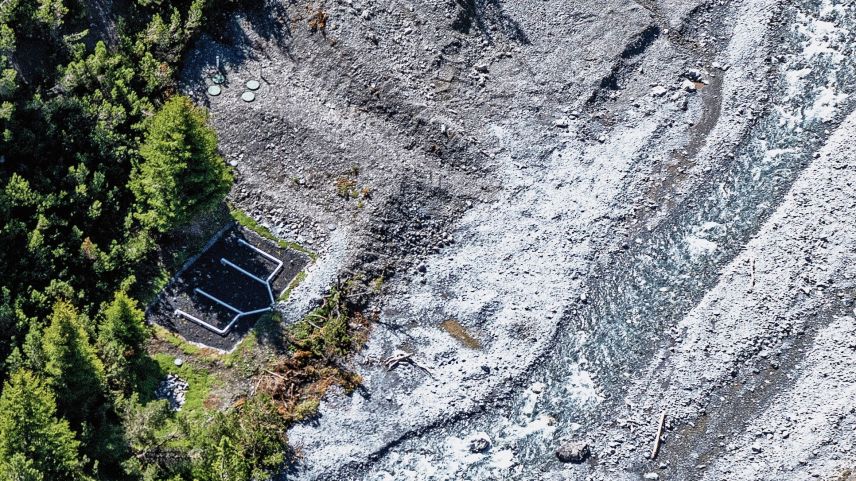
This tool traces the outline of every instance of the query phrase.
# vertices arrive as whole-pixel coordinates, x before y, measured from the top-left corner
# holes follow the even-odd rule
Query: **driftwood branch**
[[[412,353],[409,353],[400,351],[395,353],[389,357],[384,361],[384,365],[386,366],[388,371],[390,371],[395,368],[399,363],[411,361]]]
[[[663,433],[665,423],[666,413],[664,410],[660,415],[658,428],[657,433],[652,450],[650,458],[655,459],[659,451]]]
[[[387,368],[388,371],[390,371],[402,363],[409,363],[419,368],[428,374],[433,380],[435,377],[429,368],[411,358],[414,354],[402,351],[397,351],[385,360],[384,359],[384,364]]]
[[[280,374],[274,372],[267,369],[265,369],[265,372],[269,374],[277,377],[283,380],[284,381],[286,381],[286,378]]]
[[[258,392],[258,390],[263,379],[263,376],[259,376],[259,377],[255,386],[250,393],[251,396],[255,395],[256,392]]]

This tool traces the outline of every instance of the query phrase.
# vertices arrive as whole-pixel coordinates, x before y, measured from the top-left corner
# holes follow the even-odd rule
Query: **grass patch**
[[[188,361],[179,366],[175,365],[176,356],[165,353],[156,353],[151,355],[152,362],[148,369],[148,374],[141,384],[139,390],[143,401],[149,401],[154,399],[154,392],[161,381],[169,374],[174,374],[188,382],[188,390],[185,397],[185,403],[180,410],[190,416],[197,416],[211,408],[207,404],[212,389],[223,383],[206,369],[194,367]]]
[[[287,353],[287,344],[284,337],[284,330],[279,312],[274,311],[263,315],[257,322],[255,326],[237,346],[233,351],[222,356],[223,366],[232,370],[242,378],[249,378],[259,373],[261,369],[273,360]]]
[[[192,417],[203,413],[209,409],[206,403],[213,388],[220,385],[220,381],[205,369],[199,369],[192,366],[186,362],[180,366],[176,366],[174,362],[175,357],[168,354],[156,354],[152,357],[158,364],[161,371],[165,374],[174,374],[188,382],[188,391],[186,392],[185,403],[182,407],[182,411],[187,413],[187,415]]]
[[[464,326],[462,326],[457,320],[451,319],[443,321],[440,325],[440,327],[454,338],[467,347],[473,349],[479,349],[482,347],[480,342],[469,333]]]
[[[292,280],[286,288],[281,294],[278,299],[280,301],[287,301],[289,298],[293,290],[298,286],[305,280],[307,276],[307,272],[304,270],[298,273]]]
[[[315,252],[299,244],[280,239],[276,236],[267,228],[258,223],[256,220],[240,210],[230,205],[229,209],[232,219],[240,225],[254,232],[264,238],[273,242],[279,247],[283,249],[289,249],[297,251],[307,255],[314,262],[318,256]]]
[[[258,346],[257,336],[255,331],[251,331],[241,340],[234,350],[228,353],[223,356],[223,364],[227,367],[235,367],[253,351]]]
[[[359,191],[357,187],[357,182],[355,179],[348,177],[338,177],[335,183],[335,188],[337,195],[345,199],[352,198],[357,198],[359,195]]]

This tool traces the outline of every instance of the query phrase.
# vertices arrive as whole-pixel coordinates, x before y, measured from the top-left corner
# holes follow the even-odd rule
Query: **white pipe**
[[[279,271],[282,267],[284,263],[283,261],[278,259],[272,255],[265,252],[247,242],[242,239],[238,239],[239,243],[251,249],[266,258],[276,263],[277,266],[272,273],[268,276],[267,281],[269,282]]]
[[[265,285],[271,300],[271,306],[246,312],[241,311],[235,307],[211,295],[199,288],[195,288],[194,291],[236,313],[230,322],[222,329],[216,327],[180,309],[176,309],[174,313],[183,317],[207,329],[220,335],[226,335],[241,317],[258,314],[271,311],[275,302],[275,298],[270,283],[283,266],[284,262],[250,244],[242,239],[238,239],[239,243],[251,249],[266,258],[276,263],[277,266],[271,274],[264,280],[256,276],[224,258],[221,258],[221,264],[226,265],[235,269],[245,275]]]
[[[180,315],[185,318],[206,328],[220,335],[225,335],[232,327],[240,315],[241,314],[236,315],[229,324],[222,329],[218,329],[218,328],[191,315],[179,309],[175,309],[175,315]]]
[[[211,295],[199,288],[193,289],[198,293],[219,304],[239,314],[243,312],[235,307]]]
[[[258,309],[251,311],[241,313],[238,317],[253,315],[265,312],[271,311],[273,307],[266,307],[264,308]]]
[[[226,335],[232,328],[237,321],[242,317],[263,313],[272,310],[272,306],[267,308],[259,309],[247,312],[242,312],[235,315],[229,323],[224,328],[220,329],[179,309],[174,310],[176,315],[180,315],[191,321],[200,325],[220,335]]]
[[[257,281],[257,282],[265,284],[266,282],[265,280],[258,277],[233,263],[225,258],[221,258],[221,264],[226,265],[233,268],[246,275]]]

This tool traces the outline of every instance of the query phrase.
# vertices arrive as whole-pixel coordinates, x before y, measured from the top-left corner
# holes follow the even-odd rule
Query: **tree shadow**
[[[213,76],[218,73],[223,76],[223,89],[230,87],[228,71],[252,61],[258,62],[269,58],[265,44],[273,44],[281,52],[291,57],[291,23],[287,10],[288,3],[271,0],[250,0],[245,2],[230,3],[227,7],[212,12],[199,37],[186,55],[181,77],[183,85],[201,94],[199,101],[207,107],[211,104],[208,96],[203,94],[208,87]],[[259,80],[267,83],[271,83],[262,71],[260,63],[258,74]]]
[[[238,28],[234,20],[238,13],[248,23],[251,30],[262,39],[266,41],[273,41],[279,48],[285,48],[291,36],[290,23],[286,5],[284,2],[264,0],[249,0],[232,3],[229,7],[212,12],[209,16],[209,21],[204,32],[217,41],[229,45],[253,45],[252,41],[242,29]]]
[[[157,361],[147,355],[140,359],[140,375],[135,381],[133,391],[139,395],[139,403],[144,404],[156,400],[155,392],[160,382],[165,378],[167,374]]]
[[[261,345],[270,347],[278,354],[284,354],[288,352],[289,346],[285,325],[279,316],[278,312],[274,311],[263,315],[259,320],[254,327],[258,341]]]
[[[501,0],[454,0],[454,4],[459,8],[458,15],[451,25],[455,30],[468,35],[475,27],[489,42],[494,43],[491,26],[494,26],[511,40],[524,44],[530,44],[529,38],[517,22],[504,13]]]

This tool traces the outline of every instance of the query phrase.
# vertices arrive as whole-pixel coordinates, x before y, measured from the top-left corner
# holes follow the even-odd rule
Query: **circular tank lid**
[[[210,96],[216,96],[220,95],[222,90],[220,86],[218,85],[213,85],[208,87],[207,92]]]
[[[215,73],[211,78],[212,82],[216,84],[221,84],[225,82],[225,76],[220,73]]]
[[[255,95],[252,91],[247,91],[242,94],[241,98],[246,102],[251,102],[255,100]]]
[[[254,80],[250,80],[246,82],[246,87],[250,90],[254,91],[260,88],[260,84],[258,81]]]

